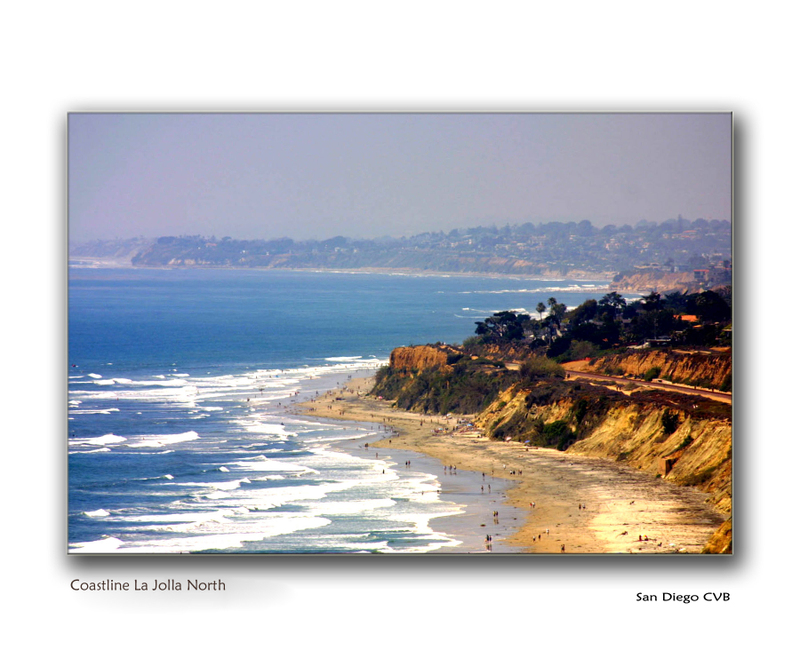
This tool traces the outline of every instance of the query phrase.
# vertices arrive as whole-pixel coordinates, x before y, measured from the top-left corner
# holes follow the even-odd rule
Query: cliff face
[[[626,375],[634,377],[645,377],[649,371],[655,377],[677,383],[729,391],[731,382],[732,358],[730,352],[684,352],[654,349],[649,351],[631,351],[599,358],[594,363],[580,362],[570,364],[575,370],[616,375]]]
[[[610,289],[622,292],[632,292],[647,293],[651,291],[662,293],[673,291],[697,291],[700,287],[696,281],[692,272],[670,273],[659,271],[646,271],[621,276],[610,284]]]
[[[679,485],[692,486],[710,495],[713,505],[722,513],[731,513],[731,464],[732,444],[730,423],[725,421],[693,418],[691,414],[679,413],[679,426],[668,436],[663,426],[665,413],[676,413],[663,407],[644,408],[638,404],[612,409],[600,425],[586,438],[576,442],[570,449],[573,454],[588,455],[615,459],[654,475],[659,474],[666,480]]]
[[[425,346],[403,347],[394,349],[390,356],[390,367],[394,370],[406,374],[419,371],[431,369],[445,370],[448,366],[448,353],[445,347],[426,345]]]
[[[525,430],[525,423],[532,424],[528,432],[556,423],[562,423],[574,434],[575,440],[567,447],[568,453],[611,459],[663,478],[668,482],[693,487],[710,495],[710,502],[722,513],[731,512],[732,446],[731,422],[725,419],[694,416],[693,411],[666,405],[623,399],[604,408],[602,399],[587,409],[579,403],[584,399],[580,393],[541,405],[531,404],[531,391],[514,386],[506,391],[477,418],[478,424],[490,433],[512,433],[514,428]]]
[[[692,487],[708,494],[708,501],[716,510],[730,515],[732,483],[732,435],[730,406],[713,400],[654,390],[630,393],[578,381],[564,381],[555,376],[526,378],[519,372],[478,361],[445,346],[399,348],[392,353],[391,365],[379,377],[376,391],[395,401],[398,407],[429,413],[477,413],[475,421],[491,438],[520,442],[520,451],[526,446],[555,447],[570,454],[605,458],[628,465],[678,485]],[[696,355],[697,359],[671,358],[670,352],[655,350],[634,355],[626,367],[634,375],[658,365],[684,377],[706,377],[715,383],[730,370],[730,355]],[[727,530],[720,528],[705,552],[731,552],[732,537],[729,524]],[[608,363],[621,362],[612,358]]]
[[[702,552],[705,553],[733,553],[732,542],[732,520],[728,519],[718,528],[705,547]]]
[[[632,292],[647,293],[651,291],[662,293],[675,292],[683,292],[694,293],[731,284],[730,271],[724,271],[713,272],[711,279],[707,282],[700,283],[695,278],[694,271],[682,272],[644,271],[617,276],[610,285],[610,289],[623,292]]]

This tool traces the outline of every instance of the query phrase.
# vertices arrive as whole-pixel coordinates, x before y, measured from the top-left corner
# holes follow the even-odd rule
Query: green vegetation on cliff
[[[517,381],[517,373],[506,370],[499,364],[482,359],[473,360],[465,355],[444,371],[430,368],[411,374],[387,366],[379,370],[373,394],[395,401],[399,408],[428,413],[476,413],[487,407],[499,394]]]
[[[650,380],[660,377],[674,382],[729,391],[732,383],[730,353],[712,347],[727,348],[731,345],[732,325],[732,296],[729,288],[690,294],[670,294],[666,296],[652,292],[641,299],[630,302],[614,291],[598,300],[590,299],[570,311],[553,297],[536,306],[537,317],[519,311],[502,311],[476,323],[476,335],[464,341],[464,349],[471,354],[509,361],[544,355],[561,363],[589,359],[598,364],[595,371],[613,375],[626,375]],[[698,350],[717,356],[715,371],[697,373],[692,367],[708,366],[708,359],[690,355],[679,358],[675,355]],[[671,358],[663,357],[663,368],[642,360],[653,348],[671,353]],[[640,367],[634,372],[630,371],[631,363]],[[669,352],[679,346],[682,352]]]

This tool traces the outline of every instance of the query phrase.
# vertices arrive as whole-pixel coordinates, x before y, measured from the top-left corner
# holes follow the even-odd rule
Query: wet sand
[[[607,553],[699,553],[724,517],[709,507],[705,495],[692,489],[675,486],[644,473],[606,460],[586,457],[509,442],[494,441],[458,422],[468,417],[427,415],[395,409],[389,402],[366,395],[375,381],[372,377],[353,379],[346,386],[294,407],[292,411],[323,418],[374,423],[388,431],[386,439],[370,444],[370,448],[392,449],[395,457],[398,450],[414,452],[436,459],[438,464],[425,463],[439,478],[443,493],[450,493],[454,501],[467,500],[468,512],[457,518],[436,519],[431,525],[465,542],[462,551],[477,552],[486,549],[482,539],[496,526],[498,535],[493,538],[493,552],[563,553],[570,554]],[[493,477],[510,483],[501,494]],[[510,519],[505,515],[512,507],[522,512]],[[499,526],[494,524],[493,511],[500,512]],[[400,468],[408,457],[400,454]],[[494,481],[493,498],[487,489]],[[504,496],[502,506],[498,507],[498,497]]]
[[[462,512],[431,519],[429,523],[431,529],[448,535],[460,542],[458,546],[446,546],[430,554],[495,553],[524,553],[524,548],[510,543],[509,539],[525,521],[528,513],[507,503],[507,494],[514,482],[494,478],[489,485],[479,472],[458,469],[446,470],[439,460],[412,449],[403,450],[391,448],[387,440],[379,442],[370,442],[367,448],[362,444],[351,442],[338,443],[337,448],[347,453],[373,460],[377,458],[395,464],[393,469],[397,474],[418,473],[429,474],[437,478],[440,488],[439,499],[457,505]],[[494,512],[499,514],[495,519]]]

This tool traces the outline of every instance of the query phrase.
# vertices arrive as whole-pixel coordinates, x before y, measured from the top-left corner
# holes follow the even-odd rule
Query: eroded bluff
[[[689,486],[708,494],[708,501],[717,511],[730,516],[732,509],[732,445],[731,406],[726,403],[664,390],[621,390],[580,381],[566,381],[555,375],[536,377],[460,353],[458,348],[441,345],[395,349],[389,367],[380,372],[374,392],[394,401],[397,407],[428,413],[475,413],[475,421],[490,438],[519,442],[521,451],[534,446],[556,448],[569,454],[600,457],[616,461],[682,486]],[[668,352],[654,351],[629,358],[627,368],[633,376],[656,363],[683,377],[707,377],[710,382],[720,382],[724,374],[730,372],[730,355],[705,356],[705,360],[672,358]],[[705,552],[732,552],[732,527],[729,519],[710,540]]]
[[[390,369],[405,374],[427,370],[434,370],[447,371],[449,367],[448,360],[454,354],[459,354],[454,348],[446,345],[422,345],[424,346],[402,347],[392,350],[390,357]]]
[[[686,352],[674,350],[662,350],[654,349],[647,351],[629,351],[603,357],[586,365],[584,369],[591,372],[651,379],[659,378],[680,384],[730,391],[732,382],[732,359],[730,351],[718,352]]]

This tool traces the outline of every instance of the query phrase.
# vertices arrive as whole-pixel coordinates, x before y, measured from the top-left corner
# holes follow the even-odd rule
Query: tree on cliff
[[[599,305],[601,309],[611,312],[614,318],[616,319],[618,314],[622,311],[626,304],[626,300],[617,291],[612,291],[599,300]]]
[[[589,299],[568,313],[565,318],[571,326],[576,326],[587,323],[592,322],[598,314],[598,305],[597,301],[593,299]]]
[[[560,328],[563,319],[566,313],[567,309],[566,305],[562,303],[558,303],[555,298],[551,298],[548,302],[552,301],[550,309],[550,314],[554,319],[558,327]]]
[[[476,322],[476,334],[480,336],[487,342],[509,342],[522,339],[529,324],[530,320],[530,316],[526,314],[519,314],[509,311],[502,311],[495,314],[482,322]]]
[[[687,302],[687,313],[694,314],[703,321],[708,322],[727,322],[731,320],[731,308],[722,296],[713,291],[705,291],[698,294],[694,294],[688,297]]]
[[[665,306],[660,294],[652,290],[650,293],[642,298],[642,308],[646,311],[653,311],[662,309]]]

